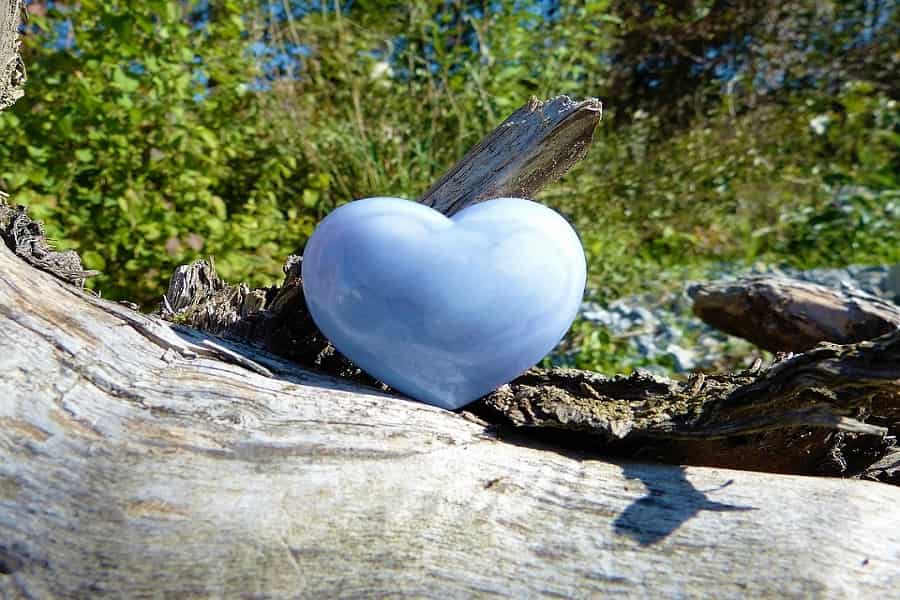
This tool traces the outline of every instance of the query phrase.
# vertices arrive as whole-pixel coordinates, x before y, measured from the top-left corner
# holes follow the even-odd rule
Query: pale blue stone
[[[582,246],[574,230],[560,215],[545,206],[523,199],[501,198],[478,203],[449,218],[424,205],[395,198],[370,198],[349,203],[333,211],[319,224],[305,248],[302,266],[303,289],[313,320],[337,349],[368,373],[412,398],[449,409],[462,407],[516,377],[547,354],[561,340],[577,314],[585,287],[586,267]]]

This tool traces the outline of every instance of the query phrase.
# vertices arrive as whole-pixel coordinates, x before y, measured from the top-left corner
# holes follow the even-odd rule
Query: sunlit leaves
[[[648,3],[684,6],[681,12],[634,13],[635,3],[598,0],[532,4],[518,1],[370,0],[322,5],[290,19],[269,19],[264,5],[248,0],[215,1],[211,20],[192,14],[194,3],[175,0],[136,2],[83,1],[32,19],[26,59],[30,77],[26,98],[0,117],[0,186],[42,218],[61,246],[78,248],[102,274],[94,283],[107,295],[153,303],[175,265],[208,254],[227,277],[264,285],[278,280],[282,258],[300,249],[315,223],[340,203],[375,194],[414,197],[529,96],[601,95],[608,110],[587,160],[542,198],[575,222],[590,256],[592,286],[608,297],[631,293],[659,281],[682,282],[685,271],[724,261],[764,261],[812,265],[892,260],[897,202],[898,110],[884,83],[892,81],[891,57],[874,46],[873,59],[850,44],[865,28],[829,33],[849,45],[847,54],[798,53],[797,40],[816,37],[816,3],[791,0],[771,10],[788,15],[732,53],[752,52],[760,72],[740,75],[730,93],[712,71],[685,82],[685,95],[639,87],[654,74],[641,67],[643,52],[680,42],[671,35],[705,36],[714,24],[726,38],[742,31],[762,3]],[[809,86],[763,92],[747,84],[787,68]],[[837,212],[829,203],[847,185],[864,189]],[[832,14],[862,15],[868,4],[854,0]],[[276,58],[290,67],[268,72],[260,62]],[[594,339],[589,343],[604,350],[610,340]]]
[[[58,7],[34,21],[35,35],[29,36],[26,60],[30,68],[28,99],[0,117],[4,140],[0,153],[2,165],[16,165],[1,172],[2,185],[47,221],[48,232],[63,245],[79,249],[93,268],[103,271],[93,283],[106,294],[146,302],[155,301],[173,267],[202,253],[241,256],[253,251],[235,234],[236,216],[246,210],[267,221],[261,226],[284,245],[285,253],[295,250],[309,232],[306,224],[291,225],[279,208],[262,213],[246,204],[254,194],[265,193],[252,182],[260,180],[257,157],[284,154],[271,148],[272,138],[260,132],[276,125],[260,120],[256,95],[238,94],[236,89],[257,77],[257,66],[245,50],[248,42],[241,36],[245,15],[255,6],[249,2],[218,3],[215,18],[204,29],[189,26],[190,3],[164,0],[136,3],[111,3],[99,0],[85,0],[71,7]],[[281,263],[275,252],[264,267],[257,262],[247,276],[262,284],[278,277]],[[71,46],[58,44],[54,36],[64,29],[71,38]],[[291,202],[291,193],[283,188],[274,204]],[[197,73],[216,74],[214,84],[208,82]],[[240,268],[240,259],[223,262]]]

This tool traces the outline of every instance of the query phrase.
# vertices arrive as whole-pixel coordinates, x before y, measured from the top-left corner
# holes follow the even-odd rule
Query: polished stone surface
[[[302,266],[303,287],[312,318],[337,349],[370,374],[412,398],[449,409],[459,408],[511,380],[545,356],[563,337],[578,311],[585,285],[586,267],[582,246],[572,227],[553,210],[525,199],[503,198],[486,201],[461,211],[451,219],[421,204],[394,198],[370,198],[346,204],[332,212],[319,225],[305,248]]]

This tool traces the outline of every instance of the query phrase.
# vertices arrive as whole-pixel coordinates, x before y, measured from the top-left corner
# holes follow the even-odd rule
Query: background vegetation
[[[541,198],[573,221],[588,251],[591,292],[602,302],[640,291],[669,288],[724,264],[774,263],[806,267],[900,262],[900,188],[898,184],[898,12],[895,2],[873,0],[671,0],[659,2],[522,0],[310,1],[206,0],[81,0],[77,2],[31,2],[27,40],[28,97],[0,116],[0,186],[42,220],[61,246],[78,250],[89,267],[103,272],[90,284],[107,297],[132,299],[151,309],[160,298],[174,266],[211,255],[224,277],[263,286],[278,281],[284,256],[301,249],[317,220],[341,203],[375,194],[413,197],[529,96],[600,96],[608,109],[588,159]],[[584,349],[581,366],[615,367],[607,356],[617,348],[605,334],[578,322],[572,333]]]

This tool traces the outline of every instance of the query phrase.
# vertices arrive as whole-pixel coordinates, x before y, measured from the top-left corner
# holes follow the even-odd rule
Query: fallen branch
[[[479,201],[505,196],[530,198],[563,175],[587,154],[595,127],[602,117],[602,105],[599,100],[591,98],[577,103],[564,95],[544,102],[532,97],[529,102],[510,116],[487,137],[473,148],[420,198],[420,202],[450,216]]]
[[[695,314],[710,325],[725,332],[748,340],[765,350],[794,352],[808,350],[820,342],[848,344],[875,338],[900,328],[900,307],[876,296],[857,290],[838,290],[823,286],[782,277],[761,276],[732,281],[716,282],[693,286],[689,291]]]
[[[575,446],[633,457],[652,457],[662,461],[793,473],[863,475],[871,461],[892,451],[894,439],[883,437],[900,423],[900,331],[873,341],[844,346],[822,345],[808,352],[780,361],[765,369],[760,365],[743,373],[719,375],[695,375],[687,381],[678,382],[638,373],[629,377],[608,378],[595,373],[573,370],[534,370],[487,396],[474,410],[491,422],[505,422],[530,431],[588,435],[576,439]],[[827,429],[875,437],[834,436]],[[875,421],[880,425],[864,423],[847,415]],[[812,428],[825,429],[813,434]]]

